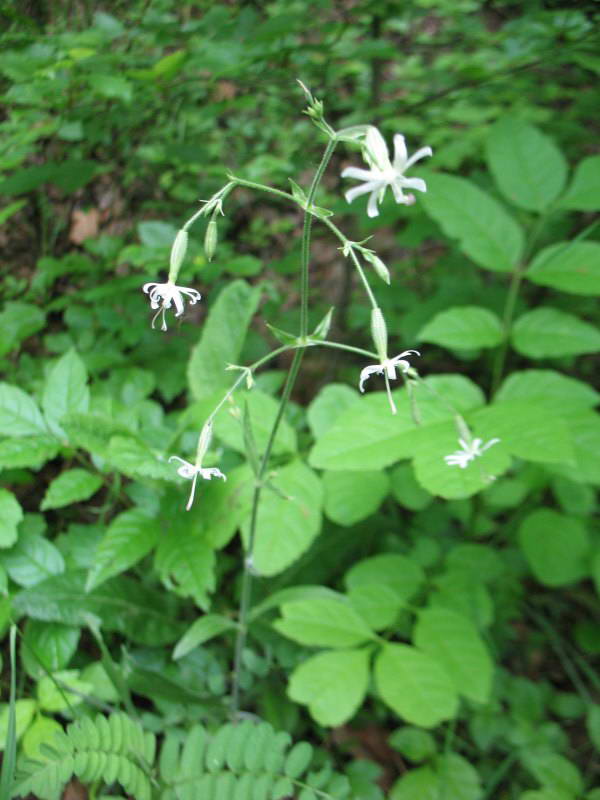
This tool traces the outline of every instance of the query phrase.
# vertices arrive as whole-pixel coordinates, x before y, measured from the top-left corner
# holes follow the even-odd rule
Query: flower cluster
[[[477,438],[473,439],[469,442],[461,437],[458,441],[462,448],[444,457],[445,462],[449,466],[458,466],[464,470],[472,460],[483,455],[484,451],[500,441],[500,438],[493,438],[484,444],[482,438]]]

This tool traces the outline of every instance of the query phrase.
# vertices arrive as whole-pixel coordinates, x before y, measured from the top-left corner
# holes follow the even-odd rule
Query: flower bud
[[[387,330],[384,318],[380,308],[378,306],[372,310],[371,319],[371,329],[373,341],[379,358],[381,363],[387,360]]]
[[[217,242],[217,224],[214,218],[209,221],[207,226],[204,243],[204,250],[207,260],[210,262],[215,254]]]
[[[188,240],[188,234],[186,230],[182,229],[178,231],[171,249],[169,278],[174,282],[175,281],[184,258],[187,250]]]
[[[200,465],[209,447],[212,436],[212,421],[206,422],[201,431],[198,442],[196,458],[196,464]]]
[[[363,253],[364,257],[373,267],[376,273],[385,283],[390,284],[390,274],[388,268],[380,258],[374,253],[370,251],[364,251]]]

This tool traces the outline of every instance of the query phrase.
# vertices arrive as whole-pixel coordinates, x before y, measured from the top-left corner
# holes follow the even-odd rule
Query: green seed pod
[[[217,224],[214,218],[209,221],[207,226],[204,243],[204,251],[207,259],[210,263],[215,253],[217,244]]]
[[[384,318],[380,308],[378,306],[372,310],[371,319],[371,329],[373,341],[379,358],[381,363],[387,360],[387,330]]]
[[[380,258],[374,252],[365,252],[364,255],[365,259],[372,265],[376,273],[386,284],[390,285],[390,274],[388,268]]]
[[[187,250],[188,240],[188,234],[186,230],[182,229],[178,231],[178,232],[173,243],[170,256],[170,268],[169,277],[174,283],[184,258]]]

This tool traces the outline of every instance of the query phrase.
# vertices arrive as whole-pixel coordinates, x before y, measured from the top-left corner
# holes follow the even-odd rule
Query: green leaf
[[[416,646],[436,659],[445,669],[452,679],[455,687],[459,693],[476,702],[485,703],[489,698],[492,684],[493,670],[493,662],[483,641],[470,620],[453,611],[440,608],[429,608],[419,612],[413,635],[413,641]]]
[[[360,395],[356,390],[344,384],[331,383],[322,388],[308,407],[307,416],[309,426],[315,438],[321,437],[334,423],[339,415],[346,409],[360,400]]]
[[[361,398],[340,414],[335,422],[317,441],[311,452],[309,462],[317,468],[333,470],[378,470],[401,459],[410,457],[419,447],[421,428],[413,421],[411,401],[405,388],[393,393],[398,410],[397,415],[391,417],[388,401],[384,392],[377,392]],[[457,375],[442,375],[424,380],[425,385],[415,390],[417,408],[422,428],[431,425],[438,421],[454,417],[449,404],[461,412],[483,405],[484,399],[481,390],[468,379]]]
[[[110,74],[98,74],[94,73],[89,76],[88,80],[92,89],[100,96],[110,99],[117,99],[129,104],[133,98],[133,84],[121,76]]]
[[[50,428],[53,432],[60,436],[65,436],[64,431],[59,424],[67,414],[87,412],[89,407],[89,390],[87,386],[87,373],[84,363],[73,348],[66,353],[54,364],[46,380],[42,400],[42,406]]]
[[[0,434],[7,437],[15,437],[34,436],[48,433],[43,417],[35,401],[27,394],[18,388],[6,383],[0,383]]]
[[[240,393],[236,399],[242,408],[246,403],[248,411],[253,437],[259,452],[264,452],[279,408],[279,402],[256,387],[249,391]],[[214,425],[214,433],[229,447],[242,453],[247,452],[244,440],[242,419],[235,419],[227,410],[217,415]],[[279,427],[273,446],[273,454],[277,454],[295,452],[297,448],[296,435],[295,431],[284,418]]]
[[[138,509],[133,509],[121,513],[114,518],[96,549],[93,565],[89,572],[86,584],[86,591],[90,592],[109,578],[119,574],[135,564],[154,548],[160,536],[161,530],[158,521],[151,519],[144,513]]]
[[[0,469],[30,468],[37,470],[47,461],[53,459],[58,453],[59,445],[55,438],[48,436],[31,436],[0,441]]]
[[[2,556],[2,562],[13,581],[21,586],[32,586],[45,580],[53,575],[61,574],[65,568],[65,564],[63,556],[54,544],[39,534],[27,531],[22,531],[16,544]]]
[[[373,638],[372,631],[342,595],[338,599],[322,597],[285,603],[279,608],[283,617],[272,624],[280,633],[303,645],[339,648],[345,648],[360,644]]]
[[[165,594],[164,590],[156,591],[145,586],[138,580],[134,581],[122,576],[110,580],[89,593],[85,591],[86,573],[80,569],[50,578],[32,587],[26,588],[12,597],[14,611],[37,619],[77,626],[87,625],[89,614],[101,618],[104,630],[121,632],[135,642],[154,647],[171,643],[181,635],[182,627],[178,620],[173,597]]]
[[[428,760],[436,753],[436,741],[430,733],[419,728],[409,726],[405,726],[398,729],[389,737],[388,741],[391,747],[398,751],[410,761],[416,763]]]
[[[138,440],[130,436],[115,435],[111,437],[108,443],[108,447],[105,452],[106,458],[114,467],[124,474],[133,479],[148,478],[174,482],[178,481],[176,469],[173,464],[169,464],[166,459],[160,461],[155,452]]]
[[[228,630],[236,630],[236,623],[231,619],[219,614],[206,614],[194,622],[177,643],[174,649],[172,658],[176,660],[183,657],[200,645]]]
[[[583,211],[593,211],[600,210],[600,154],[584,158],[577,166],[572,181],[565,194],[560,201],[560,205],[565,208]]]
[[[523,758],[523,763],[541,785],[550,789],[571,793],[576,796],[581,796],[584,790],[584,783],[580,772],[577,766],[559,754],[548,750],[547,751],[532,749],[524,751]]]
[[[40,709],[53,713],[65,711],[82,703],[84,699],[82,695],[91,693],[92,685],[79,679],[79,670],[65,670],[56,672],[52,675],[42,677],[37,686],[37,693]]]
[[[30,725],[37,707],[37,701],[30,699],[16,700],[15,706],[16,724],[16,738],[19,739]],[[4,750],[6,746],[7,733],[8,729],[9,705],[3,703],[0,707],[0,750]]]
[[[31,678],[38,680],[48,672],[53,672],[66,668],[77,649],[80,636],[80,628],[55,623],[41,622],[30,618],[26,624],[21,646],[21,658],[25,668]]]
[[[369,678],[369,650],[343,650],[323,652],[309,658],[295,668],[289,679],[288,694],[293,701],[307,705],[314,720],[322,726],[336,726],[344,724],[356,713],[365,696]]]
[[[410,770],[404,773],[393,786],[389,796],[389,800],[415,800],[416,797],[420,800],[440,800],[440,790],[438,777],[431,766],[424,766]]]
[[[408,645],[386,643],[376,658],[375,667],[375,681],[382,700],[408,722],[425,728],[434,727],[443,721],[455,717],[458,707],[458,697],[450,677],[440,664],[430,656]]]
[[[329,519],[342,526],[350,526],[374,513],[389,492],[389,480],[385,472],[377,471],[350,472],[346,471],[340,472],[328,471],[323,474],[323,484],[325,495],[324,510]]]
[[[0,548],[9,548],[16,542],[18,534],[17,528],[23,517],[23,511],[18,501],[14,495],[6,489],[0,488]]]
[[[432,498],[431,494],[423,489],[416,481],[412,464],[408,463],[402,463],[395,467],[392,471],[390,476],[391,480],[391,488],[393,496],[400,505],[412,511],[420,511],[430,505]]]
[[[49,485],[40,506],[41,510],[60,508],[87,500],[95,494],[101,486],[103,482],[100,476],[79,468],[63,471],[56,479]]]
[[[204,324],[200,340],[192,351],[188,366],[188,380],[192,394],[197,399],[207,396],[216,391],[229,388],[233,382],[231,374],[225,371],[227,363],[236,363],[239,357],[249,324],[257,308],[261,292],[260,288],[251,288],[243,280],[237,280],[230,283],[221,291]]]
[[[600,705],[593,703],[591,703],[588,709],[586,717],[586,727],[589,737],[597,752],[600,752]]]
[[[598,328],[570,314],[551,307],[540,307],[522,315],[514,324],[511,337],[513,346],[519,353],[534,358],[557,358],[565,356],[574,356],[589,353],[595,353],[600,347],[600,332]]]
[[[557,465],[554,470],[576,482],[600,485],[600,461],[597,456],[600,451],[600,416],[593,413],[580,413],[571,417],[566,420],[571,437],[574,451],[574,460],[572,468],[565,464]]]
[[[487,487],[494,478],[502,474],[510,465],[510,457],[502,441],[485,450],[481,456],[477,457],[464,468],[446,463],[445,456],[460,450],[459,435],[455,423],[444,422],[421,429],[413,463],[416,479],[422,487],[432,494],[448,499],[466,498]],[[475,436],[482,435],[477,424]],[[483,440],[488,441],[494,436],[486,435]]]
[[[19,302],[8,302],[0,314],[0,357],[10,352],[24,339],[43,328],[45,321],[45,315],[38,307],[31,304]]]
[[[291,564],[308,549],[320,531],[321,527],[321,510],[323,498],[322,484],[318,477],[302,461],[295,461],[278,470],[271,481],[283,497],[266,488],[263,492],[257,516],[256,537],[253,554],[253,566],[260,575],[276,575]],[[247,518],[242,527],[242,534],[246,548],[249,540],[250,520]],[[247,491],[252,488],[247,484]]]
[[[538,253],[525,273],[526,277],[533,283],[576,294],[585,295],[600,295],[600,243],[592,241],[575,241],[573,242],[560,242],[544,249]]]
[[[370,626],[377,630],[383,629],[393,624],[400,610],[411,597],[417,592],[424,582],[425,576],[421,568],[417,563],[406,556],[394,553],[383,553],[359,561],[347,572],[344,579],[352,605],[356,608]]]
[[[214,549],[207,540],[205,533],[201,526],[190,526],[190,521],[180,513],[177,517],[171,520],[159,541],[155,556],[155,567],[166,588],[184,597],[192,597],[198,606],[207,611],[209,604],[209,594],[213,592],[216,584],[215,575],[215,554]]]
[[[535,127],[523,120],[508,116],[502,116],[492,127],[487,142],[487,157],[490,169],[499,188],[509,201],[521,208],[534,211],[543,211],[558,197],[565,185],[567,173],[567,163],[561,152],[551,139],[543,134]]]
[[[63,734],[63,727],[56,720],[43,716],[38,716],[24,734],[22,742],[23,753],[29,758],[39,761],[44,761],[45,755],[42,746],[47,746],[55,738],[55,734]]]
[[[485,439],[496,437],[500,438],[500,445],[493,446],[491,450],[501,446],[513,455],[530,461],[546,463],[573,463],[574,455],[572,439],[565,419],[548,410],[542,405],[538,406],[528,402],[498,402],[474,413],[471,419],[477,430]]]
[[[421,200],[426,212],[432,216],[448,236],[458,239],[460,248],[478,265],[493,271],[510,272],[518,262],[523,252],[524,238],[521,228],[496,200],[468,180],[444,174],[427,174],[428,191]]]
[[[503,382],[494,399],[499,403],[515,401],[520,402],[525,402],[535,407],[542,406],[557,414],[563,414],[570,417],[575,412],[592,408],[600,402],[600,394],[588,384],[552,370],[543,370],[534,369],[514,372]]]
[[[453,349],[477,349],[497,346],[503,340],[503,331],[502,324],[497,315],[487,309],[477,306],[462,306],[448,309],[439,313],[422,328],[418,335],[419,340],[429,342]]]
[[[588,533],[582,522],[578,519],[561,514],[551,509],[541,508],[530,513],[521,523],[518,534],[520,546],[535,577],[545,585],[553,587],[565,586],[579,581],[589,573],[589,559],[590,543]]]

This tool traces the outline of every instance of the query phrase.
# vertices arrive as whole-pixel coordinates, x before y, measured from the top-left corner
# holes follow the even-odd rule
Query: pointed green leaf
[[[47,461],[52,459],[57,455],[59,448],[59,442],[54,437],[42,435],[8,439],[0,441],[0,469],[29,468],[37,470]]]
[[[584,158],[577,166],[572,181],[565,194],[560,201],[560,205],[565,208],[583,211],[593,211],[600,210],[600,154]]]
[[[87,500],[93,496],[102,485],[103,481],[99,475],[91,473],[86,470],[75,468],[61,473],[48,487],[41,504],[41,510],[60,508]]]
[[[214,549],[206,539],[205,533],[200,525],[190,527],[190,520],[181,513],[166,525],[156,551],[155,566],[165,586],[174,592],[184,597],[192,597],[201,608],[207,610],[209,603],[209,594],[215,590],[215,556]]]
[[[42,404],[45,416],[52,432],[60,436],[65,435],[60,423],[68,413],[87,413],[89,406],[89,390],[87,386],[87,372],[83,362],[75,350],[71,349],[60,358],[53,366],[46,380],[43,393]]]
[[[514,324],[511,337],[513,346],[519,353],[534,358],[556,358],[594,353],[600,349],[600,332],[597,327],[581,320],[575,316],[551,307],[539,307],[522,315]]]
[[[48,434],[48,430],[38,406],[33,399],[19,388],[6,383],[0,383],[0,435],[8,437],[24,437]]]
[[[437,660],[409,645],[386,643],[377,657],[375,664],[375,678],[378,691],[383,701],[408,722],[425,728],[434,727],[443,721],[455,717],[458,707],[458,697],[450,677]]]
[[[89,572],[86,584],[86,591],[90,592],[109,578],[119,574],[135,564],[149,552],[155,545],[159,538],[161,530],[157,521],[150,518],[137,508],[121,513],[114,518],[96,549],[93,565]]]
[[[526,277],[534,283],[567,292],[583,295],[600,295],[600,243],[592,241],[575,241],[573,242],[560,242],[544,249],[538,253],[525,273]]]
[[[413,641],[416,646],[436,659],[444,668],[450,676],[457,691],[475,702],[484,703],[489,699],[492,684],[493,670],[493,662],[484,643],[472,622],[454,611],[440,608],[431,608],[420,611],[413,634]]]
[[[495,199],[468,180],[444,174],[427,174],[428,191],[420,199],[427,213],[432,216],[448,236],[458,239],[460,248],[478,265],[493,271],[510,272],[518,262],[523,252],[524,240],[522,229]]]
[[[326,597],[295,601],[282,604],[280,610],[283,618],[274,621],[274,627],[285,636],[307,646],[315,646],[341,648],[351,647],[367,641],[373,637],[372,631],[344,597],[340,595],[339,599]]]
[[[563,414],[571,417],[574,412],[591,409],[600,402],[600,394],[588,384],[552,370],[533,369],[514,372],[508,376],[499,389],[495,396],[495,400],[499,403],[515,401],[532,405],[537,407],[542,406],[557,414]]]
[[[564,188],[567,174],[567,163],[562,153],[552,140],[535,127],[524,120],[504,115],[495,123],[490,132],[487,143],[487,157],[491,171],[498,186],[504,195],[511,203],[527,210],[542,211],[552,203]]]
[[[338,650],[320,653],[309,658],[300,664],[292,673],[289,680],[288,693],[293,701],[307,705],[314,720],[322,726],[338,726],[348,721],[356,712],[363,700],[367,689],[369,677],[369,650]]]
[[[323,474],[323,484],[325,495],[324,510],[328,518],[340,525],[350,526],[374,513],[389,492],[389,480],[386,474],[380,471],[364,471],[360,472],[340,471],[328,471]]]
[[[61,574],[65,568],[64,558],[56,546],[46,538],[36,533],[25,530],[21,532],[19,539],[13,547],[3,555],[2,562],[13,581],[21,586],[32,586],[45,580],[53,575]]]
[[[8,548],[12,546],[17,539],[18,533],[17,529],[19,524],[23,518],[23,511],[16,497],[10,492],[4,488],[0,488],[0,548]]]
[[[252,428],[252,434],[258,452],[263,453],[269,439],[271,430],[279,409],[279,403],[269,395],[255,388],[249,391],[240,392],[236,397],[241,406],[247,405],[248,415]],[[225,442],[227,446],[244,454],[246,453],[246,444],[244,438],[244,424],[242,419],[233,416],[224,410],[216,416],[214,427],[214,432],[216,436]],[[297,449],[296,432],[284,418],[280,424],[273,446],[273,453],[277,454],[293,452]]]
[[[580,580],[589,573],[590,542],[588,533],[582,522],[578,519],[561,514],[551,509],[542,508],[530,513],[523,521],[519,529],[519,543],[533,573],[541,583],[553,587],[569,585]]]
[[[487,309],[477,306],[462,306],[448,309],[439,313],[422,328],[418,335],[418,339],[452,349],[477,349],[497,346],[503,340],[503,331],[502,324],[497,315]]]
[[[231,619],[219,614],[206,614],[195,621],[177,643],[174,649],[172,658],[176,660],[183,657],[200,645],[228,630],[236,630],[236,623]]]

